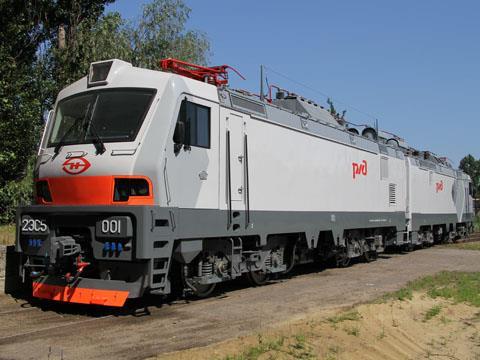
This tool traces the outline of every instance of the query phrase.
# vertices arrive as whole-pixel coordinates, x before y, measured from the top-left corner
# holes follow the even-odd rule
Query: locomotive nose
[[[153,188],[151,180],[147,177],[143,176],[116,176],[103,175],[99,176],[70,176],[46,178],[40,179],[36,181],[36,189],[37,187],[36,200],[37,204],[48,205],[153,205]],[[87,166],[84,162],[80,163],[69,163],[69,171],[73,171],[81,168]]]

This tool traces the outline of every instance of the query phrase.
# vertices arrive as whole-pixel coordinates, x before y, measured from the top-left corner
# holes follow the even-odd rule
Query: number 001
[[[101,223],[101,229],[102,233],[119,234],[121,231],[121,224],[120,220],[103,220]]]

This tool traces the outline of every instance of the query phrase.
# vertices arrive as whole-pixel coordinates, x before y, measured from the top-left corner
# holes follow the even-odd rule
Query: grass
[[[386,337],[385,328],[386,327],[382,326],[382,330],[378,336],[377,337],[378,340],[384,339]]]
[[[277,351],[281,349],[285,341],[285,337],[281,337],[271,340],[265,340],[260,334],[258,337],[258,345],[253,346],[249,348],[241,354],[233,356],[227,356],[224,360],[256,360],[262,355],[268,352],[273,351]]]
[[[361,319],[361,315],[357,312],[359,311],[353,310],[355,311],[349,311],[327,319],[330,323],[335,324],[342,323],[340,322],[347,321],[357,321]]]
[[[474,224],[474,228],[476,232],[480,232],[480,214],[476,215],[473,222]]]
[[[334,360],[338,359],[338,357],[341,351],[341,348],[338,346],[330,346],[328,349],[328,351],[325,356],[324,359],[327,360]]]
[[[441,306],[440,305],[436,305],[431,308],[425,313],[423,321],[425,322],[433,318],[439,314],[441,310]]]
[[[408,286],[406,287],[394,292],[388,293],[382,296],[379,300],[379,302],[385,302],[389,300],[398,300],[402,301],[407,300],[411,300],[413,295],[413,293],[412,289]]]
[[[446,325],[452,322],[452,320],[451,320],[444,315],[442,315],[440,319],[440,320],[444,326],[445,325]]]
[[[475,250],[480,251],[480,242],[471,242],[469,243],[457,243],[445,245],[447,247],[460,249],[465,250]]]
[[[13,224],[11,225],[0,225],[0,245],[13,245],[15,241],[15,225]]]
[[[354,326],[352,327],[348,327],[344,328],[344,330],[347,334],[352,336],[356,336],[358,337],[360,333],[360,329],[358,327]]]
[[[425,277],[408,283],[407,286],[395,292],[386,295],[382,297],[382,301],[386,301],[391,299],[398,300],[411,300],[414,291],[425,291],[429,297],[435,298],[439,297],[449,299],[455,302],[465,302],[475,306],[480,307],[480,272],[448,272],[444,271],[434,275]]]
[[[312,360],[316,358],[311,347],[307,342],[306,336],[301,333],[288,337],[282,336],[272,339],[264,339],[261,334],[258,337],[258,344],[250,347],[240,354],[232,356],[225,357],[224,360],[256,360],[260,358],[276,359],[280,353],[286,354],[296,359]]]
[[[249,347],[239,354],[226,357],[224,360],[248,360],[285,358],[303,359],[308,360],[318,358],[333,360],[338,358],[341,348],[334,344],[329,346],[327,350],[319,350],[324,353],[320,356],[318,346],[321,336],[311,326],[308,332],[297,332],[287,336],[275,336],[269,339],[258,336],[258,342]],[[382,298],[382,300],[405,300],[412,299],[414,293],[425,294],[433,299],[439,297],[448,299],[456,303],[464,302],[480,308],[480,272],[441,272],[434,275],[421,278],[411,282],[405,287]],[[365,333],[362,329],[362,315],[354,308],[327,319],[327,324],[331,324],[334,328],[351,336],[357,337],[361,340]],[[446,304],[438,304],[427,309],[423,316],[423,323],[436,318],[440,324],[447,325],[453,321],[446,317],[447,311],[443,310]],[[384,339],[387,335],[383,326],[375,339],[380,340]],[[474,322],[480,322],[480,309],[469,321]],[[396,328],[401,325],[397,320],[392,318],[392,327]],[[439,344],[446,345],[446,338],[441,338]]]

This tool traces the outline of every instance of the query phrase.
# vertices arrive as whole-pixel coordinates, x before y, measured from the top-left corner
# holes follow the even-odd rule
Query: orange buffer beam
[[[117,307],[122,307],[128,297],[129,291],[96,289],[73,287],[53,285],[37,282],[33,282],[33,297],[57,301],[63,302],[83,304],[108,306]]]

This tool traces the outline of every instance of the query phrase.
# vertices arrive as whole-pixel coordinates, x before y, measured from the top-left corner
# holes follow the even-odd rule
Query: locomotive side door
[[[218,104],[190,95],[183,95],[178,105],[177,118],[173,142],[173,151],[166,164],[167,174],[163,174],[168,181],[168,188],[167,205],[184,208],[207,209],[218,209],[218,193],[219,180],[218,176],[219,146],[218,140],[219,114]]]
[[[225,157],[224,165],[225,173],[225,201],[228,212],[227,227],[233,224],[243,223],[246,228],[250,222],[249,199],[248,164],[247,115],[227,109],[224,109],[222,118],[224,122],[224,131]]]

